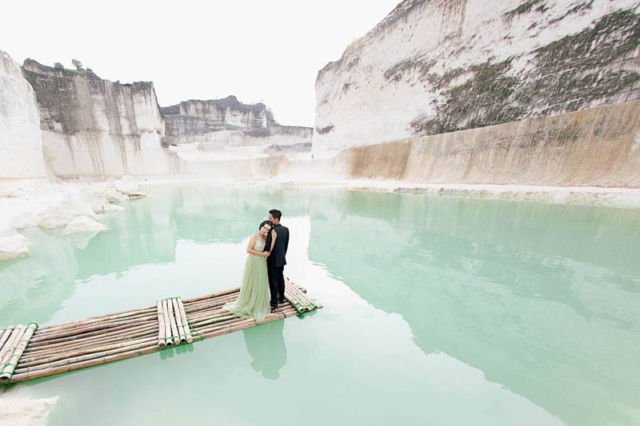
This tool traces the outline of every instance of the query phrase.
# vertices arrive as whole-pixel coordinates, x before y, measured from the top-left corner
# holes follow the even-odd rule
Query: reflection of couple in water
[[[251,236],[246,250],[249,255],[246,261],[239,298],[234,302],[225,305],[225,309],[241,317],[252,317],[258,322],[263,321],[270,311],[274,313],[279,304],[285,304],[285,296],[284,267],[286,263],[286,256],[289,240],[289,232],[288,228],[280,224],[282,213],[277,208],[269,211],[267,220],[260,223],[258,233]]]

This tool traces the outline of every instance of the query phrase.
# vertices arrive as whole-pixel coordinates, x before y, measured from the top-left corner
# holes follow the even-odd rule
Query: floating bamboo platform
[[[224,304],[236,300],[241,289],[235,288],[187,300],[177,297],[160,300],[153,306],[90,318],[80,321],[38,328],[36,323],[12,326],[0,330],[0,384],[10,384],[45,377],[152,353],[167,348],[229,333],[258,325],[253,318],[241,318],[223,309]],[[266,317],[262,324],[322,308],[306,296],[306,291],[286,278],[285,298],[288,302]]]

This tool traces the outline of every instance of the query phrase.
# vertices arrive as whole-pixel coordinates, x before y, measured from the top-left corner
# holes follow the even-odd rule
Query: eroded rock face
[[[4,52],[0,51],[0,178],[37,178],[46,176],[45,167],[42,151],[42,137],[37,106],[34,93],[30,85],[23,78],[19,65]]]
[[[83,72],[56,69],[42,65],[28,58],[23,65],[23,74],[35,91],[40,115],[40,126],[42,130],[44,156],[53,175],[63,178],[93,177],[100,178],[128,175],[155,175],[175,173],[177,169],[173,154],[161,147],[161,140],[164,129],[153,86],[151,82],[138,82],[131,84],[122,84],[101,79],[90,71]]]
[[[198,143],[200,150],[205,151],[230,147],[255,146],[278,146],[285,150],[292,151],[308,151],[311,147],[312,128],[297,126],[285,126],[278,124],[264,104],[242,104],[234,95],[223,99],[209,100],[189,100],[176,105],[161,108],[161,112],[164,118],[166,126],[166,135],[162,142],[166,145],[177,145],[191,143]]]
[[[328,64],[319,72],[316,84],[317,108],[313,150],[319,151],[387,142],[413,136],[433,135],[588,109],[603,105],[629,102],[640,98],[640,82],[638,50],[640,37],[640,3],[636,0],[574,0],[405,0],[365,36],[350,45],[338,61]]]

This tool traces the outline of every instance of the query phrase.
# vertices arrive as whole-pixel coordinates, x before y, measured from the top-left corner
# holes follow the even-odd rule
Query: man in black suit
[[[288,248],[289,238],[289,229],[279,223],[282,216],[282,211],[275,209],[271,209],[268,214],[268,218],[273,224],[272,232],[268,236],[265,245],[265,251],[270,251],[272,240],[272,235],[276,234],[275,244],[267,260],[269,284],[271,297],[270,303],[272,312],[277,308],[278,304],[285,304],[285,296],[284,267],[286,264],[286,253]]]

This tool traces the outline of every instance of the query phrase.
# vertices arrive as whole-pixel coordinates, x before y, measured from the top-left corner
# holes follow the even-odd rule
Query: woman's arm
[[[271,232],[272,239],[271,246],[269,251],[270,253],[273,252],[273,247],[274,249],[276,238],[277,238],[277,234],[273,229]]]
[[[257,236],[253,235],[250,239],[246,249],[247,253],[257,256],[266,257],[269,255],[269,252],[263,252],[253,249]]]

